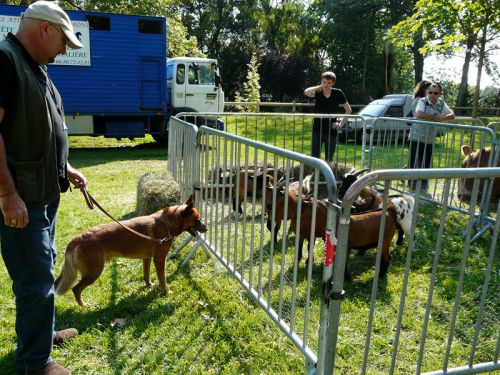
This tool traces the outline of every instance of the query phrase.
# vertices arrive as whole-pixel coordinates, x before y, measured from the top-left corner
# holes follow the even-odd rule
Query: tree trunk
[[[362,71],[361,88],[361,92],[364,99],[367,95],[366,90],[366,78],[368,67],[368,57],[370,29],[372,25],[373,20],[373,16],[370,14],[367,19],[368,21],[366,26],[365,27],[364,39],[363,50],[363,62]]]
[[[413,48],[412,46],[414,64],[415,78],[415,84],[417,84],[423,79],[424,61],[424,57],[419,50],[423,45],[423,41],[422,30],[416,33],[413,39]]]
[[[456,107],[467,107],[468,91],[468,74],[471,60],[472,56],[472,51],[475,45],[477,39],[477,35],[472,34],[467,38],[466,48],[466,52],[463,65],[461,81],[456,103]],[[465,115],[466,111],[463,109],[456,109],[455,112],[458,115]]]
[[[395,63],[394,49],[393,44],[389,43],[386,48],[386,55],[385,78],[385,90],[386,94],[390,94],[394,92],[394,61]]]
[[[495,106],[496,108],[500,108],[500,88],[497,93],[496,99],[495,102]],[[495,116],[499,116],[500,112],[498,109],[495,112]]]
[[[482,33],[480,41],[480,48],[478,61],[476,85],[474,95],[473,106],[472,117],[476,118],[478,115],[478,111],[480,92],[480,87],[482,71],[484,61],[487,31],[487,26],[482,28]]]

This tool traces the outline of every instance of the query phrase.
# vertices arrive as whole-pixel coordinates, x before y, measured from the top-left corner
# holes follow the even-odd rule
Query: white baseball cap
[[[78,49],[83,47],[83,45],[76,36],[69,17],[65,11],[52,1],[47,1],[41,0],[35,2],[28,6],[28,7],[24,13],[22,13],[22,17],[30,18],[49,22],[59,26],[68,39],[68,46],[73,49]]]

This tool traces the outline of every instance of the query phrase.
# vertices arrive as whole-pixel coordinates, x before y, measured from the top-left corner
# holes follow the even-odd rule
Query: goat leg
[[[402,245],[404,237],[404,232],[402,228],[398,228],[398,236],[396,244],[399,246]]]

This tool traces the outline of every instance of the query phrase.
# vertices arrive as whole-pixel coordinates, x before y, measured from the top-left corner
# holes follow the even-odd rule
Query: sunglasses
[[[429,91],[428,90],[428,94],[435,95],[439,95],[440,93],[441,92]]]

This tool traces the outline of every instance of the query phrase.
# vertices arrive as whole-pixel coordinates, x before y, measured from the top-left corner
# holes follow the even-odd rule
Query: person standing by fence
[[[332,72],[328,71],[321,74],[321,85],[310,87],[304,90],[304,94],[308,97],[315,98],[315,113],[322,114],[330,114],[339,113],[339,106],[342,105],[346,114],[351,114],[352,110],[342,90],[333,87],[336,82],[336,75]],[[336,118],[314,118],[311,152],[312,156],[318,158],[320,157],[322,145],[325,144],[325,160],[330,163],[333,159],[333,156],[335,152],[337,140],[337,129],[342,128],[347,121],[347,117],[343,117],[339,122]]]
[[[55,2],[39,1],[30,5],[22,15],[17,35],[9,33],[6,39],[0,42],[0,219],[1,253],[8,272],[13,283],[12,287],[16,301],[16,327],[17,343],[15,365],[22,374],[70,374],[69,370],[55,363],[51,358],[52,347],[77,334],[76,329],[72,328],[56,332],[54,328],[55,306],[54,288],[56,251],[55,246],[55,234],[56,218],[61,192],[67,191],[71,183],[77,188],[84,188],[87,184],[85,177],[68,163],[68,142],[61,97],[47,74],[46,65],[54,60],[57,55],[66,53],[67,46],[75,49],[83,47],[75,35],[68,15]]]
[[[413,98],[412,105],[412,114],[406,117],[415,117],[416,115],[416,109],[418,102],[421,98],[425,97],[427,89],[433,82],[426,80],[421,80],[415,87],[413,93],[412,100]]]
[[[430,124],[420,123],[413,123],[409,135],[409,163],[408,168],[412,169],[417,168],[430,168],[432,164],[433,151],[436,139],[438,127]],[[425,121],[442,122],[452,120],[455,116],[454,112],[448,107],[442,97],[442,87],[435,83],[431,83],[426,90],[426,96],[418,100],[415,110],[415,114],[417,118]],[[429,181],[425,180],[422,183],[422,189],[427,190]],[[414,189],[416,182],[412,180],[409,183],[411,189]]]

